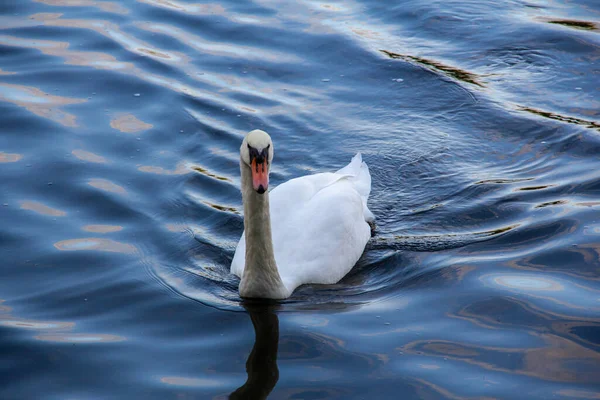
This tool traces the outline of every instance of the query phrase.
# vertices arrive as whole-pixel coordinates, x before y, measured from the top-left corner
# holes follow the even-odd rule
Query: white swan
[[[240,149],[241,188],[244,206],[244,232],[238,244],[231,266],[231,272],[241,278],[239,292],[241,297],[281,299],[288,298],[298,286],[306,283],[327,284],[336,283],[350,271],[360,257],[370,237],[369,223],[375,218],[366,206],[371,186],[371,179],[367,165],[363,162],[360,154],[356,155],[348,165],[334,173],[320,173],[289,180],[267,193],[268,177],[274,152],[270,136],[262,130],[253,130],[246,135]]]

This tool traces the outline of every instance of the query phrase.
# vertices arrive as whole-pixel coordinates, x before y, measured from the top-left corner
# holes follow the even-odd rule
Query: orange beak
[[[251,163],[252,178],[254,190],[261,194],[267,191],[268,187],[269,175],[268,166],[266,161],[259,163],[256,162],[256,159],[253,159]]]

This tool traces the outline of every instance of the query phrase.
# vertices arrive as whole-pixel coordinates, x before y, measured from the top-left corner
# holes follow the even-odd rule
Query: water
[[[0,399],[240,398],[307,399],[482,398],[597,398],[600,385],[600,7],[597,1],[405,1],[281,2],[266,0],[199,3],[176,0],[103,1],[5,0],[0,5],[0,255]],[[272,184],[301,175],[338,169],[360,150],[371,169],[374,184],[369,206],[377,218],[377,232],[357,266],[339,285],[302,287],[287,301],[269,305],[239,302],[236,279],[227,271],[243,226],[237,151],[244,133],[257,127],[272,134],[276,151]]]

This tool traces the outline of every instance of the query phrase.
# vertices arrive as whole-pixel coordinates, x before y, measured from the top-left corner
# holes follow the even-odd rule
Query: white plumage
[[[270,200],[270,213],[274,256],[279,274],[289,296],[300,285],[309,283],[324,284],[332,284],[337,282],[349,272],[359,259],[370,237],[370,227],[367,221],[371,222],[374,218],[367,205],[371,187],[371,179],[368,167],[359,152],[348,165],[334,173],[322,173],[305,176],[287,181],[269,192]],[[239,242],[231,266],[231,273],[242,278],[245,265],[246,246],[244,232]]]

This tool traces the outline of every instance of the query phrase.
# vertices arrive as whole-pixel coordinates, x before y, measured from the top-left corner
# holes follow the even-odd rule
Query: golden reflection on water
[[[185,225],[181,224],[165,224],[165,227],[168,231],[176,233],[180,233],[187,232],[189,228]]]
[[[92,179],[88,181],[89,185],[98,189],[113,193],[125,195],[127,193],[124,188],[108,180],[104,179]]]
[[[17,162],[22,159],[23,156],[21,154],[0,152],[0,163],[8,163]]]
[[[192,172],[192,169],[184,162],[178,164],[174,170],[171,170],[156,166],[141,166],[137,169],[142,172],[151,173],[161,175],[182,175],[187,174]]]
[[[418,364],[417,366],[420,368],[430,370],[437,370],[441,368],[439,365],[433,364]]]
[[[460,396],[439,385],[437,385],[423,378],[414,378],[413,380],[419,384],[414,387],[418,397],[424,399],[431,398],[431,391],[435,392],[436,396],[437,397],[441,396],[441,398],[456,400],[470,400],[472,397],[466,397]],[[493,400],[493,398],[485,397],[479,397],[479,400]],[[429,389],[430,391],[426,391],[423,387]]]
[[[12,308],[5,306],[0,306],[0,327],[39,331],[41,333],[33,337],[38,340],[58,342],[75,343],[93,343],[125,340],[125,338],[120,336],[104,334],[76,333],[67,332],[74,329],[76,323],[63,321],[44,321],[20,318],[11,315]],[[5,301],[0,299],[0,305]]]
[[[150,57],[160,61],[174,62],[180,65],[189,61],[189,57],[183,54],[175,52],[170,52],[163,50],[159,50],[129,34],[123,33],[116,24],[103,20],[71,19],[49,19],[43,21],[45,25],[67,28],[75,28],[91,30],[100,34],[114,41],[129,51],[141,55]]]
[[[63,7],[67,6],[72,7],[94,7],[98,8],[103,11],[120,14],[125,14],[129,13],[129,10],[118,3],[106,1],[82,0],[33,0],[36,2],[45,4],[51,6],[59,6]]]
[[[39,13],[33,14],[29,16],[29,20],[34,21],[44,21],[56,19],[60,18],[64,15],[61,13],[50,13],[42,12],[44,13]]]
[[[568,389],[563,389],[556,392],[559,396],[564,396],[571,399],[600,399],[600,392],[593,392],[584,390]]]
[[[42,330],[53,330],[72,329],[76,324],[72,322],[48,321],[41,321],[22,319],[17,318],[0,316],[0,326],[23,329]]]
[[[75,51],[69,50],[70,43],[36,39],[31,39],[0,35],[0,44],[7,46],[36,49],[47,55],[63,58],[67,65],[87,66],[98,69],[115,70],[122,71],[135,70],[134,64],[127,62],[120,62],[113,56],[105,53],[82,51]],[[43,14],[43,18],[57,15],[58,17],[62,14]],[[41,18],[40,14],[36,14],[37,18]]]
[[[218,387],[227,385],[227,383],[217,379],[195,378],[186,377],[170,376],[160,378],[160,382],[175,386],[192,387]]]
[[[438,340],[425,340],[413,341],[398,349],[405,353],[427,357],[438,357],[472,365],[491,371],[529,376],[549,381],[592,383],[597,381],[597,375],[591,367],[600,363],[600,355],[570,340],[552,334],[530,332],[545,342],[545,346],[529,348],[517,348],[495,347]],[[511,354],[523,360],[515,370],[502,365],[494,364],[491,360],[495,359],[490,353],[502,354],[504,355]]]
[[[560,283],[556,280],[531,274],[507,274],[503,275],[485,275],[479,278],[485,286],[499,286],[518,295],[551,303],[564,307],[575,310],[592,312],[596,311],[600,314],[600,303],[595,307],[590,307],[589,303],[585,302],[579,304],[573,303],[578,299],[582,299],[585,292],[593,296],[598,292],[580,284],[576,285],[565,279],[561,279],[564,283]],[[566,294],[562,293],[558,294],[554,292],[565,292],[565,285],[577,287],[580,296],[572,296],[568,297],[571,301],[565,300]],[[548,310],[540,305],[531,301],[527,301],[528,306],[541,312],[551,314],[559,318],[562,316],[553,311]],[[574,293],[573,288],[571,288],[571,293]]]
[[[87,225],[82,228],[85,231],[95,233],[111,233],[120,231],[124,228],[122,226],[110,225]]]
[[[296,56],[289,54],[272,52],[258,47],[253,46],[219,42],[205,39],[200,36],[192,34],[184,30],[172,25],[149,23],[137,23],[138,27],[147,31],[167,35],[203,54],[210,54],[215,56],[239,58],[242,57],[247,60],[256,60],[276,62],[301,62],[302,60]],[[204,76],[205,79],[209,79],[209,76]]]
[[[600,277],[595,270],[573,269],[566,270],[563,265],[554,266],[543,263],[536,262],[537,255],[526,256],[519,259],[511,260],[506,263],[509,267],[517,270],[528,271],[554,271],[558,272],[562,275],[568,276],[580,279],[583,278],[590,281],[600,281]],[[596,249],[593,244],[581,244],[565,250],[566,253],[574,253],[571,257],[576,256],[582,257],[586,265],[592,265],[600,259],[600,249]]]
[[[153,125],[144,122],[140,120],[131,114],[122,114],[115,118],[110,121],[110,125],[113,129],[118,130],[125,133],[136,133],[142,131],[147,130],[153,127]]]
[[[33,39],[23,39],[16,37],[6,36],[0,35],[0,44],[7,46],[29,48],[33,48],[38,50],[45,54],[63,58],[67,64],[92,67],[93,68],[123,72],[145,80],[150,83],[155,84],[186,95],[201,99],[211,99],[212,102],[218,103],[218,97],[214,91],[202,90],[182,84],[180,81],[149,73],[138,68],[132,63],[119,61],[113,56],[105,53],[72,51],[68,49],[70,45],[68,42],[61,42]],[[222,105],[235,110],[239,105],[231,102]]]
[[[76,149],[72,151],[72,154],[76,157],[81,160],[90,162],[95,163],[105,163],[107,160],[103,157],[87,151],[80,149]]]
[[[503,275],[497,275],[493,276],[485,275],[480,277],[484,284],[491,279],[496,285],[511,289],[516,289],[528,292],[531,291],[564,291],[565,287],[558,282],[548,278],[534,275],[512,274],[505,274]]]
[[[5,71],[1,68],[0,69],[0,76],[5,75],[12,75],[16,74],[15,72]]]
[[[178,11],[182,11],[186,13],[193,14],[225,14],[225,9],[222,5],[218,4],[214,4],[209,3],[203,4],[198,3],[194,4],[185,3],[175,0],[136,0],[139,2],[148,4],[157,7],[165,8]]]
[[[44,334],[35,336],[35,339],[42,341],[46,341],[64,343],[79,343],[83,344],[90,343],[117,342],[126,340],[125,338],[117,335],[101,334],[75,333],[66,333],[62,334]]]
[[[39,214],[58,217],[65,216],[67,213],[63,211],[49,207],[39,202],[31,201],[23,201],[20,205],[21,209],[33,211]]]
[[[600,354],[578,344],[570,340],[551,334],[540,334],[540,337],[546,342],[547,346],[539,348],[529,349],[525,351],[524,366],[520,373],[533,376],[552,381],[556,381],[586,383],[598,383],[598,372],[595,370],[600,363]]]
[[[75,116],[64,111],[60,110],[60,106],[82,103],[87,100],[55,96],[44,92],[37,88],[12,84],[0,83],[0,100],[8,102],[24,108],[35,115],[52,120],[65,126],[72,127],[78,126],[77,125]],[[2,44],[2,37],[0,37],[0,44]]]
[[[113,252],[127,254],[131,254],[136,252],[137,248],[133,245],[116,241],[110,239],[98,238],[82,238],[78,239],[73,239],[60,241],[54,244],[54,247],[63,251],[87,251],[94,250],[92,251]]]
[[[426,356],[447,357],[492,370],[531,376],[551,381],[576,382],[593,382],[596,378],[591,366],[600,364],[600,355],[586,347],[582,346],[580,342],[589,343],[586,339],[576,334],[576,328],[592,328],[600,325],[600,319],[580,318],[540,309],[530,302],[524,302],[514,298],[505,297],[502,308],[489,304],[472,305],[477,309],[472,311],[468,305],[455,314],[448,314],[449,317],[467,321],[485,329],[513,332],[526,329],[525,334],[540,339],[545,345],[526,348],[513,348],[482,346],[477,344],[466,344],[443,341],[424,341],[414,342],[407,346],[412,353],[425,350]],[[503,354],[512,353],[522,358],[522,367],[514,370],[485,361],[495,359],[488,352]],[[509,308],[517,306],[531,315],[531,319],[539,322],[532,324],[525,320],[519,319],[512,323],[498,316],[514,312]],[[482,307],[494,309],[492,313],[476,311]],[[466,356],[471,350],[481,354],[481,360],[474,354]],[[448,351],[448,346],[462,349],[458,351]]]
[[[355,34],[366,39],[377,40],[381,38],[381,33],[368,29],[361,27],[354,26],[356,27],[351,27],[350,30]]]
[[[600,207],[600,201],[589,201],[587,202],[581,202],[575,203],[576,206],[585,207]]]

